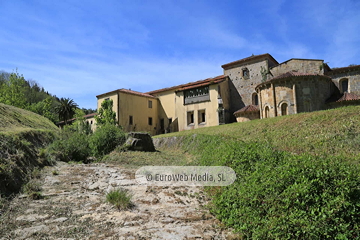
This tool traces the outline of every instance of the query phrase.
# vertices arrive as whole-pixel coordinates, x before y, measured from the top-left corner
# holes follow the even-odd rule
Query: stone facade
[[[345,92],[359,95],[360,100],[360,65],[335,69],[331,69],[323,60],[315,59],[300,59],[294,58],[279,64],[270,54],[263,54],[261,55],[252,56],[234,62],[222,65],[224,71],[224,75],[228,76],[230,80],[231,109],[238,121],[244,121],[256,118],[257,117],[250,117],[250,113],[239,113],[239,110],[251,105],[258,105],[260,112],[260,118],[265,118],[307,112],[316,111],[330,108],[340,105],[350,105],[357,104],[357,97],[352,97],[351,100],[345,100],[340,103],[332,104],[340,99]]]
[[[230,63],[222,65],[224,71],[224,75],[229,77],[230,81],[229,83],[230,93],[231,111],[234,112],[248,105],[254,104],[253,94],[256,94],[255,87],[267,78],[267,73],[271,67],[276,66],[278,63],[271,55],[267,54],[252,56],[248,58],[243,59]]]

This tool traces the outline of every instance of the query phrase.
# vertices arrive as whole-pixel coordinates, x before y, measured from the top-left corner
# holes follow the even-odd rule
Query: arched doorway
[[[281,106],[281,115],[283,116],[288,115],[288,104],[287,103],[283,103]]]

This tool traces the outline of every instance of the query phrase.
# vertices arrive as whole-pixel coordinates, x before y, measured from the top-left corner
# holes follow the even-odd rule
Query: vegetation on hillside
[[[83,117],[83,112],[80,110],[76,110],[76,115],[75,116],[77,120],[71,125],[65,127],[60,136],[60,138],[53,142],[47,149],[48,156],[53,160],[57,160],[69,162],[70,161],[80,161],[87,162],[87,159],[91,156],[99,158],[109,153],[117,147],[115,146],[122,145],[125,141],[125,134],[121,128],[122,127],[117,126],[112,116],[116,116],[112,109],[112,102],[104,101],[111,103],[110,108],[100,108],[98,112],[106,114],[103,118],[104,114],[100,114],[101,121],[97,122],[97,130],[93,133]],[[101,105],[105,107],[109,105]]]
[[[0,103],[0,133],[18,133],[24,131],[31,131],[35,130],[44,131],[58,131],[58,128],[48,119],[32,112],[26,110],[11,106]]]
[[[63,98],[59,98],[55,95],[49,93],[34,80],[25,80],[24,76],[19,74],[17,71],[10,73],[2,71],[0,74],[0,103],[13,106],[31,111],[43,116],[55,123],[61,120],[70,119],[73,115],[72,108],[77,106],[71,99]],[[86,115],[87,114],[95,112],[95,110],[82,108]],[[63,103],[68,103],[67,105]]]
[[[302,153],[309,153],[315,155],[333,155],[343,157],[346,159],[356,161],[360,159],[360,106],[350,106],[335,109],[291,115],[266,119],[255,120],[241,123],[235,123],[211,127],[202,128],[189,131],[185,131],[155,136],[155,138],[178,136],[184,136],[198,134],[221,136],[238,140],[260,142],[269,144],[277,149],[299,154]]]
[[[48,119],[31,112],[11,106],[0,103],[0,189],[0,196],[7,196],[17,192],[21,189],[22,184],[29,180],[31,171],[36,168],[51,164],[47,159],[41,156],[41,149],[43,148],[53,140],[57,134],[58,128]]]
[[[215,165],[232,167],[237,175],[237,179],[232,185],[225,187],[210,187],[206,189],[212,199],[210,209],[225,225],[233,228],[245,239],[359,239],[360,235],[360,165],[358,164],[360,147],[360,106],[336,109],[226,125],[168,134],[155,137],[166,137],[176,136],[180,141],[176,144],[172,143],[173,147],[195,155],[197,159],[197,164],[204,165]]]
[[[232,185],[225,187],[211,187],[205,188],[212,200],[209,207],[211,212],[217,216],[226,226],[234,228],[244,239],[358,239],[360,235],[360,177],[360,166],[340,157],[326,156],[316,156],[305,153],[297,154],[277,150],[268,143],[246,142],[237,139],[222,136],[198,134],[194,135],[182,136],[178,145],[173,146],[196,156],[195,164],[210,166],[229,166],[236,172],[237,178]]]

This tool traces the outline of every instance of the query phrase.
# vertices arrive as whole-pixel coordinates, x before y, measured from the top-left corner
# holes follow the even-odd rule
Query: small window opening
[[[205,110],[199,110],[198,113],[198,120],[199,124],[207,122],[206,121],[206,117]]]
[[[281,114],[282,116],[287,115],[288,115],[288,104],[287,103],[283,103],[281,106]]]
[[[247,68],[243,68],[245,69],[242,69],[242,76],[246,79],[248,79],[250,77],[249,70]]]
[[[194,124],[194,111],[190,111],[192,112],[188,112],[187,115],[187,121],[188,125],[193,124]]]
[[[342,93],[348,92],[348,79],[345,79],[341,81],[341,89]]]

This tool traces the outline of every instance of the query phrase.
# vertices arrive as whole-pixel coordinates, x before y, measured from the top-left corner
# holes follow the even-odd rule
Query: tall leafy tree
[[[67,121],[72,118],[75,114],[75,110],[79,107],[78,106],[72,99],[68,98],[61,98],[59,102],[60,104],[56,109],[57,112],[59,116],[59,119],[63,120],[65,123],[66,125],[67,123]]]
[[[2,81],[0,93],[0,102],[21,108],[25,108],[28,104],[25,97],[26,87],[27,83],[23,76],[16,72],[9,74],[8,80],[5,79]]]
[[[116,113],[112,110],[113,106],[113,102],[110,98],[110,100],[105,100],[101,103],[101,107],[98,111],[98,113],[95,117],[95,118],[97,125],[101,125],[108,124],[116,125]]]

